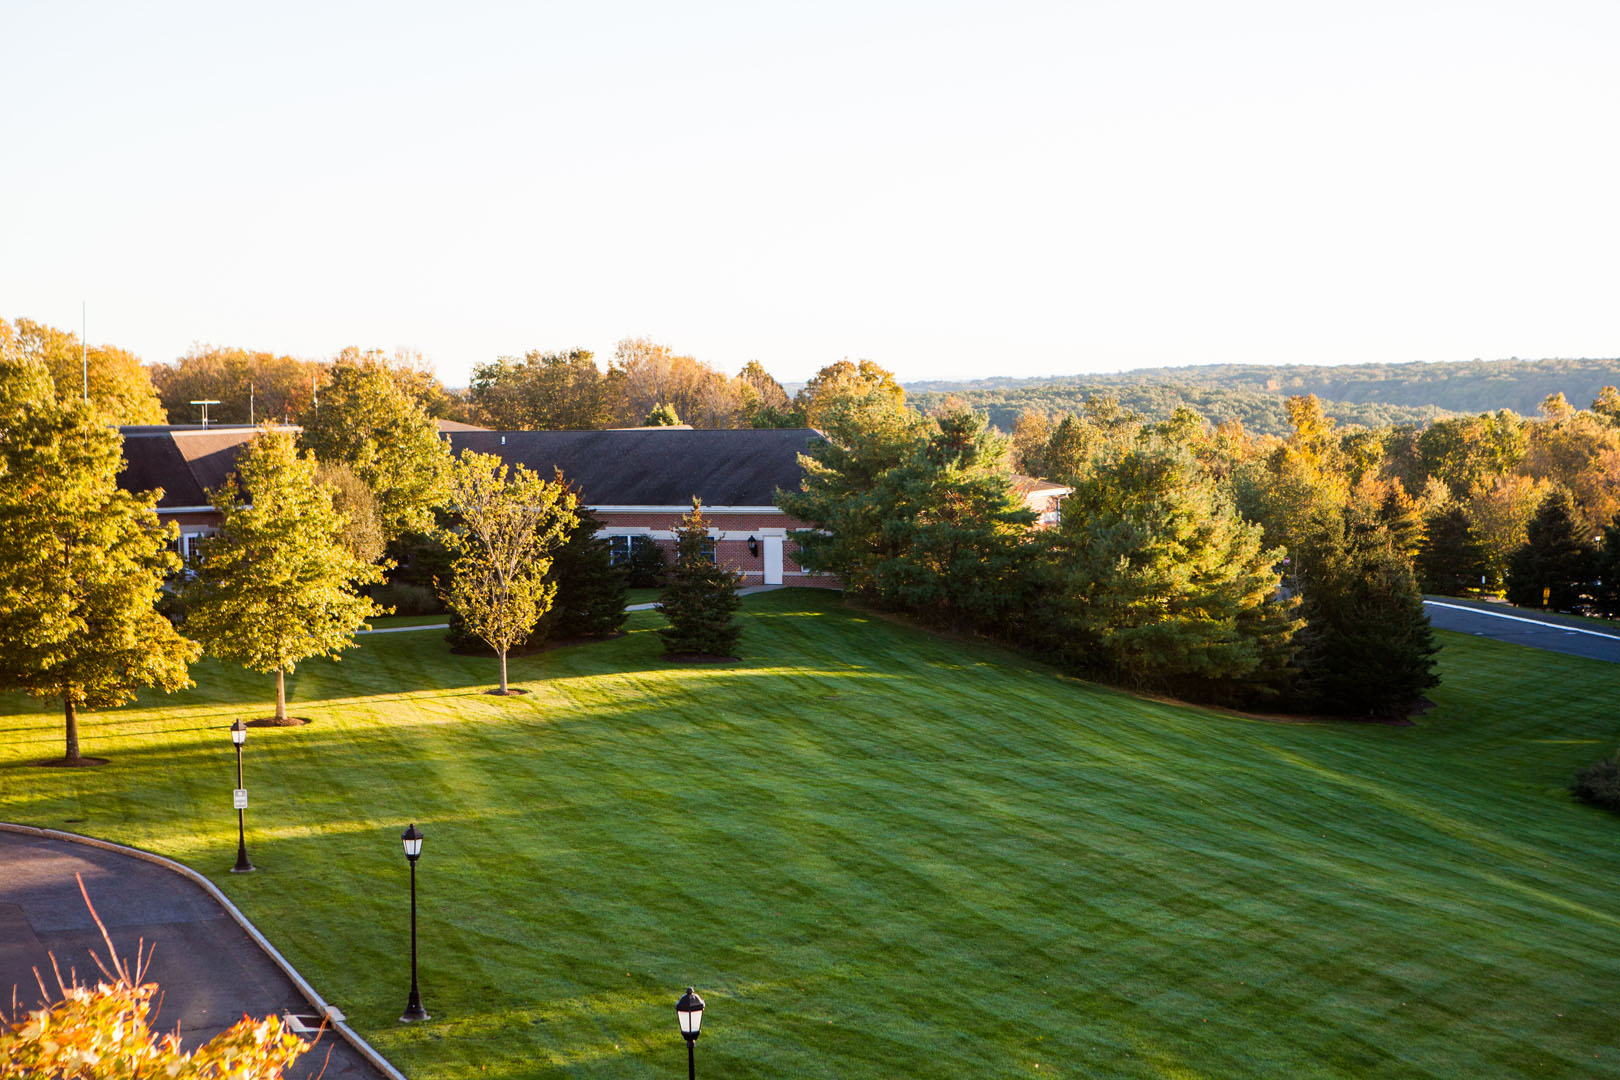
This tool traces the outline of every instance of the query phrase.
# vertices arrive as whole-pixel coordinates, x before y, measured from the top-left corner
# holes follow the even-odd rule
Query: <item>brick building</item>
[[[549,479],[556,468],[581,491],[583,501],[603,523],[601,533],[624,556],[635,544],[651,542],[673,551],[673,531],[696,497],[702,500],[704,516],[710,520],[717,562],[741,572],[744,585],[767,584],[839,587],[835,576],[807,573],[796,562],[789,532],[807,526],[774,507],[776,489],[797,490],[801,475],[798,457],[818,434],[812,429],[764,429],[695,430],[681,426],[596,431],[507,431],[451,430],[444,432],[455,454],[467,450],[498,455],[510,464],[521,464]]]
[[[711,524],[717,561],[742,573],[744,583],[839,587],[836,576],[806,572],[797,562],[789,532],[807,527],[773,505],[777,489],[797,490],[802,472],[797,458],[819,434],[812,429],[706,430],[672,427],[582,431],[495,431],[442,421],[439,430],[455,455],[467,450],[498,455],[510,465],[521,464],[549,479],[558,468],[602,522],[601,534],[624,557],[638,544],[655,543],[673,552],[673,530],[698,497]],[[118,480],[127,491],[164,490],[156,508],[160,519],[178,524],[180,553],[189,559],[198,541],[217,529],[218,518],[207,493],[221,485],[234,468],[237,454],[257,430],[247,425],[122,427],[126,465]],[[1048,526],[1056,522],[1059,503],[1068,487],[1017,475],[1013,488]]]

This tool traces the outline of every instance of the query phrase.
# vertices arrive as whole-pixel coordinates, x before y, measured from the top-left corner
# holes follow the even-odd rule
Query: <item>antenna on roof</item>
[[[190,401],[189,403],[202,406],[202,425],[205,430],[208,423],[207,406],[211,404],[219,404],[220,402],[214,399],[200,399]]]

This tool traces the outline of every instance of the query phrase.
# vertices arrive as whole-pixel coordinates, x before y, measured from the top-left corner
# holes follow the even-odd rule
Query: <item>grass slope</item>
[[[625,638],[512,661],[524,698],[491,699],[492,661],[448,656],[438,633],[375,635],[340,663],[303,664],[289,692],[310,727],[253,732],[248,744],[249,848],[260,874],[234,878],[233,759],[224,726],[263,711],[271,682],[210,663],[197,668],[198,690],[87,719],[85,751],[114,759],[102,770],[44,770],[25,763],[61,751],[58,717],[21,698],[0,698],[0,818],[89,832],[173,855],[212,876],[368,1038],[416,1080],[474,1077],[661,1077],[678,1075],[684,1054],[671,1014],[681,987],[695,983],[709,1001],[699,1072],[732,1078],[1055,1077],[1620,1077],[1612,990],[1620,979],[1620,860],[1613,817],[1573,803],[1563,789],[1572,771],[1615,744],[1616,667],[1446,634],[1439,705],[1415,727],[1269,724],[1152,702],[1061,678],[993,649],[955,643],[845,609],[828,594],[791,591],[748,597],[744,663],[706,668],[662,663],[652,613],[634,614]],[[406,868],[396,837],[413,820],[428,834],[422,865],[424,1025],[404,1028]]]

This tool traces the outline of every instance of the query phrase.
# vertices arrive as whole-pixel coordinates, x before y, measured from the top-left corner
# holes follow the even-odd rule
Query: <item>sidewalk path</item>
[[[14,985],[21,1009],[38,1007],[39,992],[33,971],[37,966],[52,991],[51,953],[66,976],[70,967],[77,968],[81,981],[93,982],[100,974],[88,952],[105,955],[105,946],[82,900],[74,874],[79,873],[122,958],[133,958],[139,939],[156,948],[146,976],[160,987],[160,1005],[151,1022],[154,1031],[167,1032],[179,1025],[185,1049],[194,1049],[244,1016],[314,1012],[283,973],[205,890],[174,872],[134,857],[70,842],[0,831],[0,998],[9,1012]],[[325,1065],[327,1080],[383,1080],[383,1074],[330,1030],[289,1069],[291,1078],[316,1077]]]

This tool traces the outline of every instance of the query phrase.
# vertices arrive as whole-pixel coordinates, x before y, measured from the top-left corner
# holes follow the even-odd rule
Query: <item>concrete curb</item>
[[[409,1080],[346,1023],[341,1012],[322,998],[306,980],[231,901],[208,879],[189,867],[168,858],[140,849],[74,833],[0,821],[0,831],[81,844],[134,857],[165,868],[197,884],[211,896],[286,975],[300,993],[346,1042],[391,1080]]]

